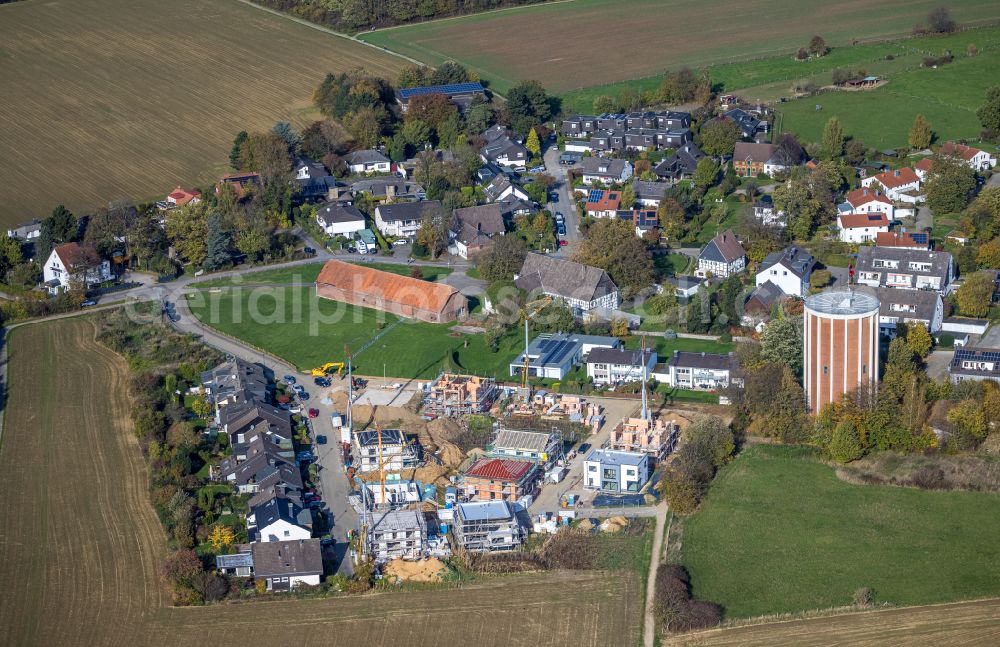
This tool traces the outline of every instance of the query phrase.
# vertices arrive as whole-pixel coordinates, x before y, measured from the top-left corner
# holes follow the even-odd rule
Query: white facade
[[[871,176],[864,178],[861,182],[862,186],[882,191],[887,198],[894,201],[914,202],[913,197],[903,195],[909,192],[919,192],[920,188],[920,183],[919,176],[910,181],[897,186],[889,187],[878,180],[879,176]]]
[[[780,262],[760,271],[756,275],[755,282],[758,287],[769,281],[778,286],[784,294],[791,296],[805,297],[808,290],[808,284],[804,279],[796,274],[783,263],[785,262]]]
[[[633,169],[631,163],[626,161],[620,174],[616,176],[605,171],[597,174],[590,174],[584,173],[581,178],[584,185],[589,185],[596,183],[624,183],[632,177],[633,173]]]
[[[609,450],[594,450],[586,458],[583,465],[584,475],[584,488],[612,493],[639,492],[648,479],[649,473],[649,458],[647,454]]]
[[[625,363],[603,362],[594,362],[587,360],[587,375],[595,385],[604,386],[643,380],[643,367]],[[655,367],[657,358],[655,353],[649,353],[646,369],[646,376],[650,375]]]
[[[411,238],[415,236],[420,227],[422,219],[400,220],[396,220],[386,221],[382,219],[381,206],[376,208],[375,213],[375,223],[380,232],[385,236],[404,237]]]
[[[912,304],[900,303],[888,303],[888,313],[879,315],[879,323],[880,331],[891,338],[895,336],[897,323],[920,323],[926,326],[930,334],[935,334],[941,331],[944,317],[943,301],[939,295],[934,295],[937,297],[933,312],[929,318],[916,316],[916,306]]]
[[[95,267],[80,271],[73,271],[67,267],[64,261],[58,254],[56,249],[53,249],[43,268],[43,281],[49,288],[50,293],[55,294],[61,291],[68,290],[73,282],[79,282],[89,288],[113,278],[109,261],[103,260]]]
[[[740,257],[729,262],[715,261],[699,258],[698,268],[695,274],[700,277],[706,277],[710,272],[713,277],[727,278],[732,275],[740,273],[745,269],[746,263],[745,257]]]
[[[692,390],[716,391],[728,387],[731,376],[731,369],[725,369],[685,366],[678,366],[671,362],[662,368],[658,368],[650,375],[653,379],[672,388],[680,388]]]
[[[348,167],[351,173],[358,174],[389,173],[391,169],[391,162],[387,161],[383,162],[379,161],[373,162],[362,162],[351,164]]]
[[[316,217],[317,223],[327,236],[333,236],[342,235],[350,238],[354,234],[366,228],[365,221],[363,217],[361,219],[344,222],[325,222],[319,210]]]
[[[845,226],[843,218],[846,216],[852,216],[856,214],[841,214],[838,218],[837,223],[839,232],[838,235],[839,240],[846,243],[859,244],[875,240],[878,233],[887,232],[889,231],[888,219],[884,224],[871,223],[873,224],[862,226]]]
[[[283,541],[290,541],[304,539],[310,539],[312,534],[310,530],[291,523],[283,519],[279,519],[266,526],[256,528],[260,535],[260,542],[265,543]],[[248,517],[248,524],[252,523],[253,517]]]

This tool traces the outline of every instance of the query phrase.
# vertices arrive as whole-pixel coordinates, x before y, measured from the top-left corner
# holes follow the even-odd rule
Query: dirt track
[[[709,631],[664,641],[664,645],[690,647],[704,647],[771,645],[812,647],[822,645],[874,645],[885,646],[996,645],[1000,634],[1000,598],[986,600],[845,614],[829,617],[790,621],[754,626]]]

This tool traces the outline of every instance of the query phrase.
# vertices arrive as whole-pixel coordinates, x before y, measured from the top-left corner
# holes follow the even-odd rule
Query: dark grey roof
[[[377,210],[380,217],[383,221],[388,222],[420,220],[429,214],[441,208],[441,202],[437,200],[431,201],[404,202],[378,206]]]
[[[633,189],[637,198],[651,200],[659,200],[663,198],[666,190],[672,185],[665,182],[655,182],[636,180],[633,183]]]
[[[320,540],[316,539],[305,539],[301,540],[254,543],[252,547],[254,574],[258,577],[321,575],[323,571],[322,556]]]
[[[308,157],[300,155],[296,157],[293,163],[293,167],[296,171],[305,168],[309,178],[319,178],[331,175],[324,165]]]
[[[322,207],[317,210],[317,217],[324,222],[327,226],[337,223],[350,223],[365,222],[365,215],[352,205],[346,205],[334,202]]]
[[[745,256],[745,251],[731,230],[726,230],[715,236],[705,247],[699,255],[699,259],[716,262],[729,263]]]
[[[534,253],[528,253],[515,283],[520,288],[530,292],[540,288],[544,293],[566,298],[573,298],[585,301],[591,301],[618,291],[617,287],[604,270],[564,259],[556,258]]]
[[[579,161],[579,167],[583,175],[590,175],[617,178],[621,176],[625,168],[626,160],[612,158],[584,157]]]
[[[783,290],[771,281],[767,281],[756,287],[748,296],[745,303],[748,303],[754,299],[764,307],[769,309],[777,300],[784,296]]]
[[[716,370],[733,370],[739,367],[738,361],[732,353],[726,354],[716,354],[701,352],[689,352],[675,351],[668,364],[680,367],[709,369]]]
[[[300,516],[304,510],[288,499],[276,497],[263,504],[250,509],[250,513],[254,518],[256,529],[254,533],[256,537],[250,539],[254,542],[260,535],[260,530],[280,520],[296,526],[302,526]]]
[[[501,137],[485,145],[481,150],[481,154],[489,160],[495,160],[504,156],[511,158],[522,157],[526,159],[528,155],[527,149],[521,144],[514,141],[507,137]]]
[[[937,307],[941,301],[941,297],[937,292],[926,290],[910,290],[891,288],[877,288],[876,292],[880,303],[879,315],[885,317],[898,317],[908,319],[917,319],[930,322],[933,318]],[[913,312],[898,311],[892,309],[892,305],[905,305],[915,307]]]
[[[1000,379],[1000,349],[983,347],[965,347],[956,350],[948,369],[950,373]],[[962,366],[963,361],[971,361],[992,363],[992,370],[985,366],[981,368],[967,368]]]
[[[942,290],[950,275],[953,261],[950,253],[927,250],[898,247],[885,247],[863,246],[859,248],[856,266],[858,272],[874,271],[881,272],[880,285],[885,285],[887,271],[891,272],[924,276],[934,276],[941,279]],[[876,260],[886,260],[897,261],[900,266],[895,270],[887,269],[873,266]],[[931,267],[929,271],[914,270],[909,268],[909,262],[930,263]]]
[[[202,374],[202,383],[209,391],[213,401],[235,394],[240,391],[246,391],[249,398],[265,400],[271,386],[263,365],[247,362],[238,358],[232,358],[221,363],[212,369]]]
[[[650,358],[655,356],[655,351],[648,349],[644,351],[636,349],[635,350],[625,349],[597,347],[591,350],[587,357],[587,363],[603,363],[641,367],[647,364]]]
[[[349,165],[375,163],[387,163],[391,161],[378,151],[371,149],[365,149],[352,152],[345,156],[345,160]]]
[[[760,271],[763,271],[779,263],[786,267],[798,277],[803,278],[807,276],[815,267],[816,261],[814,257],[795,245],[791,245],[783,250],[768,254],[761,265]]]

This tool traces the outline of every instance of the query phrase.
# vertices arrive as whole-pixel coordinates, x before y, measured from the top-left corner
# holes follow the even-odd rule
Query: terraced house
[[[954,273],[954,265],[951,253],[898,247],[876,247],[864,246],[859,249],[856,268],[857,283],[873,287],[883,287],[910,290],[931,290],[946,294],[950,291]]]

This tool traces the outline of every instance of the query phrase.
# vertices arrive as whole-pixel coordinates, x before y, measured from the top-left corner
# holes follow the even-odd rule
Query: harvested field
[[[0,209],[0,226],[46,215],[61,201],[74,211],[90,210],[121,196],[138,200],[160,198],[177,184],[204,186],[224,171],[233,136],[241,130],[266,129],[281,119],[301,124],[315,115],[310,96],[327,72],[360,68],[392,78],[404,60],[233,0],[75,0],[71,2],[29,0],[0,6],[0,84],[5,99],[0,108],[0,174],[4,179]]]
[[[665,639],[661,644],[673,647],[744,647],[782,645],[788,647],[813,647],[817,645],[905,645],[909,647],[935,647],[952,644],[975,645],[995,644],[997,634],[1000,633],[1000,598],[979,601],[852,613],[827,617],[785,621],[737,628],[713,630]]]
[[[125,361],[94,341],[94,326],[79,318],[25,327],[10,333],[10,391],[0,458],[0,559],[0,572],[12,585],[0,599],[0,644],[27,647],[170,645],[185,646],[206,641],[217,647],[245,646],[247,634],[262,644],[308,644],[336,638],[337,644],[426,646],[452,644],[509,647],[536,645],[599,647],[638,642],[641,609],[638,578],[630,573],[562,572],[489,578],[463,587],[316,600],[288,600],[194,608],[172,608],[156,574],[156,564],[165,540],[148,500],[145,469],[128,420]],[[474,617],[476,622],[458,622],[461,617]]]
[[[703,1],[683,0],[666,5],[660,0],[576,0],[572,2],[534,6],[392,28],[360,35],[364,40],[433,64],[452,58],[472,68],[502,93],[519,79],[536,79],[554,93],[630,79],[654,76],[681,65],[700,66],[794,52],[818,32],[830,45],[845,45],[855,40],[908,34],[939,3],[932,0],[893,0],[874,5],[840,0],[820,4],[783,0],[724,0],[714,3],[708,15]],[[969,0],[951,8],[954,18],[965,25],[1000,17],[996,3],[988,0]]]

